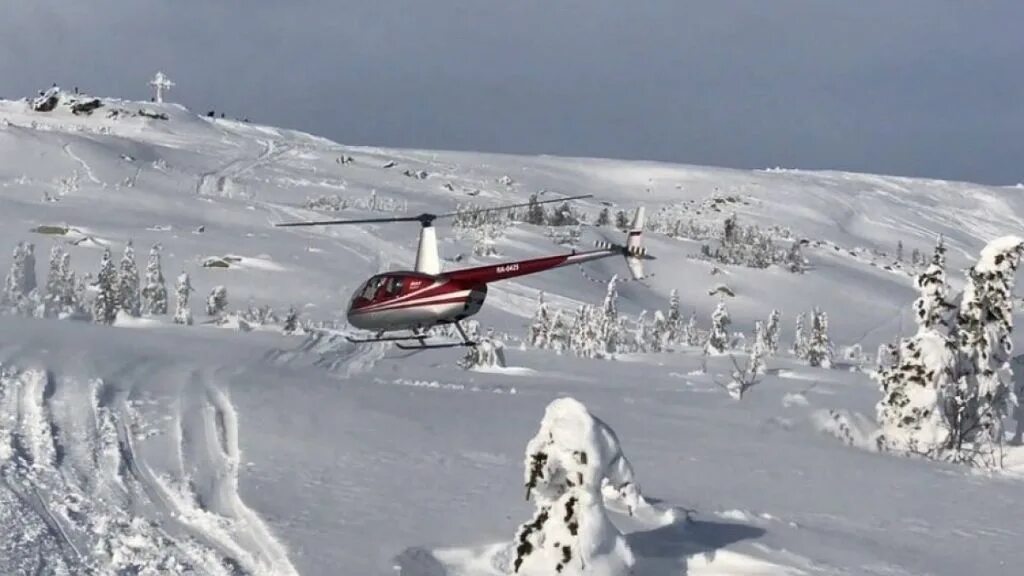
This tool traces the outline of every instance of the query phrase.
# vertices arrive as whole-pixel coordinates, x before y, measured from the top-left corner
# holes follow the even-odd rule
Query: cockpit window
[[[384,279],[379,277],[370,279],[366,284],[361,294],[362,299],[373,300]]]
[[[387,280],[386,287],[386,291],[389,296],[393,296],[401,293],[402,288],[403,284],[403,279],[400,277],[392,277]]]

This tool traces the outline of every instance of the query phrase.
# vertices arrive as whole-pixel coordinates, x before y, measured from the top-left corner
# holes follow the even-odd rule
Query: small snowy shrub
[[[225,311],[228,304],[228,294],[225,286],[219,285],[212,289],[207,299],[206,308],[207,315],[213,317],[220,317]]]

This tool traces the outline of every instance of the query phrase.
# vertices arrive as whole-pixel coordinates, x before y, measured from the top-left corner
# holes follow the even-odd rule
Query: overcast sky
[[[148,99],[147,81],[159,67],[178,83],[170,98],[200,112],[212,109],[259,122],[302,129],[352,144],[632,158],[741,167],[831,168],[1009,184],[1024,181],[1024,0],[275,0],[0,0],[0,97],[22,97],[55,82],[101,95]]]

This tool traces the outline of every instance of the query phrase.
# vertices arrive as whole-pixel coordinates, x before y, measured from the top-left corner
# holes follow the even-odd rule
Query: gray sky
[[[305,130],[351,144],[633,158],[742,167],[831,168],[1009,184],[1024,181],[1024,0],[511,0],[0,0],[0,97],[23,97],[55,81],[97,94],[148,99],[146,82],[159,67],[179,84],[170,97],[200,113],[212,109],[256,121]]]

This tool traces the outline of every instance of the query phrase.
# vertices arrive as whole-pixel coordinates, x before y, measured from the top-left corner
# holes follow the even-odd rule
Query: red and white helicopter
[[[467,335],[460,322],[479,312],[486,297],[489,283],[613,256],[624,256],[633,279],[644,278],[642,260],[653,259],[641,245],[644,211],[643,206],[637,209],[624,245],[607,242],[596,242],[597,249],[449,271],[441,271],[434,220],[461,215],[505,210],[530,206],[524,203],[470,211],[400,217],[279,223],[278,227],[294,227],[405,222],[419,222],[421,226],[418,248],[414,270],[384,272],[371,277],[353,294],[347,313],[348,321],[352,326],[377,333],[375,337],[362,339],[348,338],[352,343],[395,342],[402,349],[426,349],[477,345]],[[427,342],[432,326],[454,324],[462,338],[462,342],[431,344]],[[539,204],[589,198],[593,195],[582,195],[535,202]],[[408,331],[408,335],[387,336],[386,333]]]

